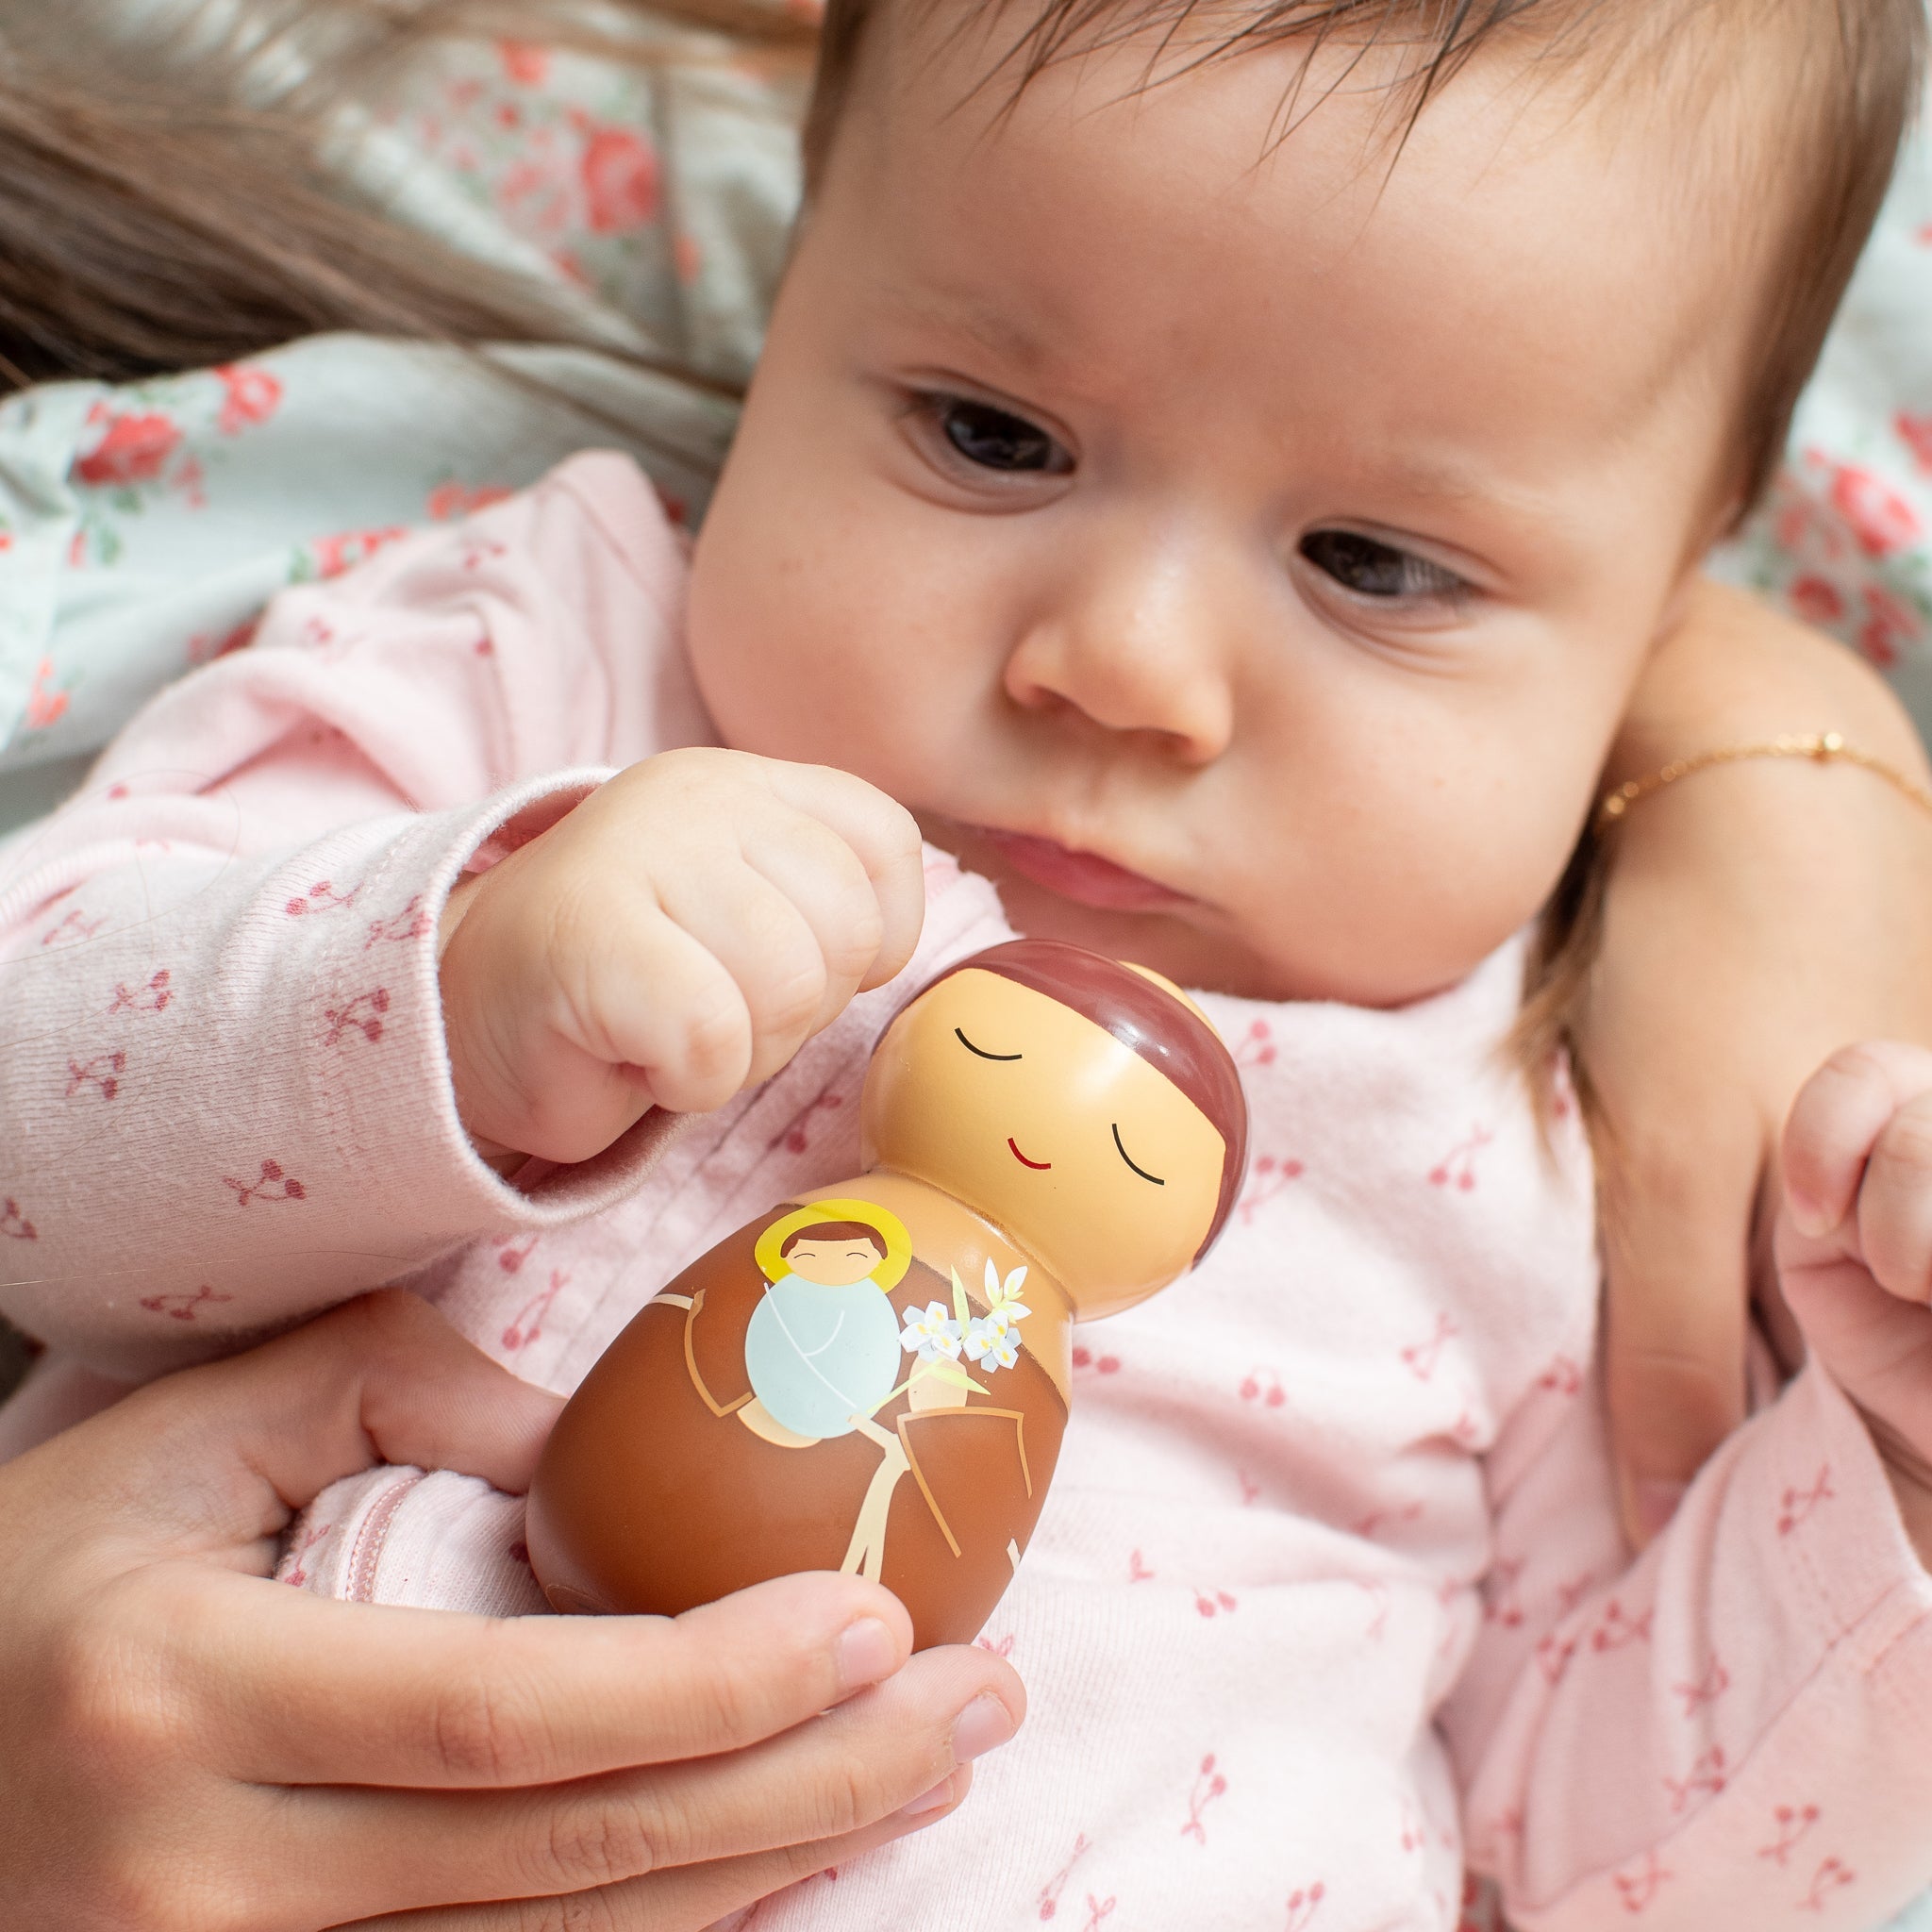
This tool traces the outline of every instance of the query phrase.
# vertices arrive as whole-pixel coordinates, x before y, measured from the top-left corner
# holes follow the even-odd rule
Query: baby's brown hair
[[[1274,42],[1298,42],[1311,58],[1331,45],[1350,55],[1345,72],[1356,85],[1370,51],[1396,50],[1402,76],[1390,92],[1395,149],[1434,95],[1478,56],[1506,50],[1557,72],[1655,78],[1675,62],[1674,82],[1714,98],[1734,82],[1743,50],[1761,36],[1783,33],[1780,94],[1751,106],[1759,125],[1742,129],[1749,152],[1729,161],[1764,172],[1767,196],[1783,204],[1760,251],[1759,319],[1739,409],[1726,495],[1734,517],[1758,500],[1775,469],[1794,408],[1882,201],[1919,96],[1926,29],[1923,0],[1674,0],[1659,8],[1601,0],[1008,0],[990,82],[1015,95],[1056,61],[1144,38],[1167,78]],[[820,177],[858,81],[868,40],[886,10],[886,0],[828,0],[804,142],[808,196]],[[897,0],[918,10],[914,25],[950,32],[988,18],[988,8],[949,8],[937,0]],[[1274,132],[1285,136],[1305,104],[1290,98]]]

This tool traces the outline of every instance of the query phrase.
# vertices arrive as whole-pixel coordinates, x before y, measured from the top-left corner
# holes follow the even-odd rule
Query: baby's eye
[[[1354,531],[1321,528],[1302,538],[1299,553],[1318,569],[1356,595],[1385,600],[1453,599],[1469,589],[1463,578],[1426,558]]]
[[[936,394],[927,401],[933,419],[952,449],[974,465],[1000,472],[1065,475],[1074,467],[1071,455],[1046,431],[1010,412],[969,398]]]

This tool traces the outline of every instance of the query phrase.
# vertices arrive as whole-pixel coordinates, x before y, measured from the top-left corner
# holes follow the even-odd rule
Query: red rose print
[[[309,547],[317,575],[324,579],[331,578],[366,560],[379,549],[403,538],[408,533],[399,526],[341,532],[315,540]]]
[[[506,499],[511,492],[505,487],[486,485],[471,489],[451,480],[438,486],[429,492],[425,508],[430,520],[441,522],[452,521],[479,511]]]
[[[1909,503],[1873,473],[1850,464],[1834,466],[1830,499],[1849,526],[1860,548],[1869,556],[1881,558],[1907,545],[1920,534],[1921,523]]]
[[[1830,581],[1816,575],[1807,575],[1795,580],[1790,587],[1789,600],[1794,612],[1807,623],[1827,627],[1843,616],[1845,608],[1843,596]]]
[[[1932,413],[1916,415],[1901,410],[1894,419],[1894,427],[1900,439],[1910,450],[1920,469],[1932,475]]]
[[[659,205],[658,164],[655,151],[641,136],[623,128],[601,128],[591,135],[583,152],[581,172],[591,230],[599,234],[622,233],[643,226],[654,221]]]
[[[91,487],[127,486],[156,480],[182,441],[182,432],[167,416],[158,413],[112,415],[106,433],[93,450],[75,464],[75,475]]]
[[[274,416],[283,398],[282,383],[270,373],[251,364],[220,366],[213,373],[225,385],[225,396],[218,423],[222,435],[235,437],[246,426],[266,423]]]
[[[547,76],[549,66],[549,55],[545,49],[528,43],[512,41],[499,42],[499,54],[507,75],[517,84],[540,87]]]
[[[58,722],[69,708],[71,693],[67,690],[53,688],[51,684],[55,669],[51,658],[42,658],[37,666],[27,697],[25,722],[29,729],[44,729]]]

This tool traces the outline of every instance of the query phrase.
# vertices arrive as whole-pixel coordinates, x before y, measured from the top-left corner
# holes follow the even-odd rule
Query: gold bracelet
[[[1601,832],[1622,820],[1634,804],[1684,777],[1706,769],[1749,759],[1802,758],[1820,763],[1846,762],[1874,773],[1920,808],[1932,814],[1932,792],[1918,785],[1894,767],[1872,754],[1847,743],[1840,733],[1834,731],[1802,736],[1782,736],[1767,741],[1712,749],[1681,758],[1642,777],[1624,783],[1603,798],[1595,815],[1595,828]]]

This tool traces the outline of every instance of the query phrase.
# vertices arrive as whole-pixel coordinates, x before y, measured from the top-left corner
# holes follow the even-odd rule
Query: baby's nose
[[[1079,556],[1070,556],[1055,595],[1042,606],[1008,658],[1004,683],[1010,698],[1031,710],[1064,706],[1108,732],[1153,734],[1171,754],[1191,764],[1208,764],[1227,748],[1235,720],[1225,574],[1217,574],[1212,544],[1186,531],[1150,532],[1143,528],[1097,539]]]

